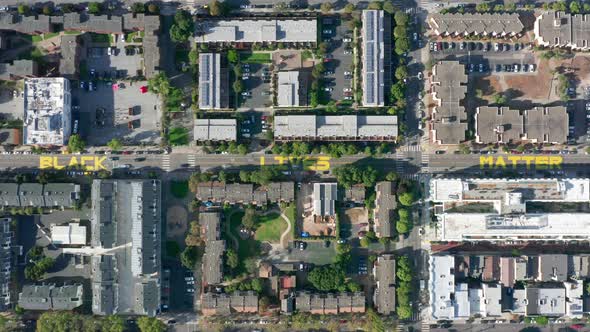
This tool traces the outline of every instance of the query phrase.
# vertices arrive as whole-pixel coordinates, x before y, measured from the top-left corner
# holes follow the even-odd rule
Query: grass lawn
[[[43,36],[41,35],[32,35],[31,38],[32,43],[37,43],[43,40]]]
[[[188,181],[171,181],[170,186],[170,190],[173,196],[180,199],[185,198],[187,195],[189,190],[188,185]]]
[[[53,32],[55,33],[47,33],[43,35],[43,38],[46,40],[57,36],[60,34],[57,32]]]
[[[240,53],[240,56],[241,62],[248,63],[271,63],[271,54],[269,53],[265,53],[255,52],[253,53]]]
[[[78,31],[72,30],[68,30],[64,31],[64,34],[69,35],[77,35],[82,34]]]
[[[293,238],[295,238],[296,226],[297,221],[296,220],[296,207],[295,203],[291,203],[290,206],[285,209],[284,214],[288,217],[290,222],[291,222],[291,233]]]
[[[168,137],[169,142],[172,146],[187,145],[189,142],[189,136],[188,131],[186,128],[182,127],[175,127],[169,130]]]
[[[230,219],[230,229],[234,237],[238,239],[239,247],[237,251],[240,264],[239,265],[235,274],[245,272],[244,262],[246,258],[259,256],[260,250],[260,242],[252,238],[249,238],[245,240],[239,236],[239,231],[241,223],[242,217],[244,216],[244,212],[240,211],[233,214]],[[228,246],[233,246],[233,241],[228,239]]]
[[[114,43],[114,38],[113,36],[109,34],[105,34],[91,33],[91,41],[95,43],[107,43],[111,44]]]
[[[279,242],[281,234],[285,231],[287,227],[287,223],[278,213],[272,213],[264,216],[260,216],[257,229],[255,233],[255,239],[260,241]]]

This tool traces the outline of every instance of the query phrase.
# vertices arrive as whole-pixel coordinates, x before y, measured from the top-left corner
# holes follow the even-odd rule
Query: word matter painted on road
[[[500,156],[496,157],[492,156],[481,156],[479,161],[480,163],[480,169],[488,168],[492,168],[496,169],[500,168],[504,169],[508,167],[516,168],[520,165],[526,165],[527,170],[533,166],[537,169],[541,170],[548,169],[560,169],[564,159],[560,156],[518,156],[510,155],[506,157]]]
[[[301,157],[291,157],[275,156],[274,161],[280,165],[283,165],[287,163],[292,163],[293,161],[300,160],[302,161],[303,168],[304,170],[319,171],[328,171],[330,168],[330,160],[331,158],[327,156],[309,157],[299,158]],[[262,166],[266,165],[266,161],[265,157],[260,157],[260,165]]]
[[[108,170],[103,164],[107,157],[85,156],[78,156],[80,157],[72,156],[68,162],[60,162],[60,157],[41,156],[39,160],[39,169],[52,169],[61,170],[67,168],[79,168],[83,169],[87,171],[91,171]]]

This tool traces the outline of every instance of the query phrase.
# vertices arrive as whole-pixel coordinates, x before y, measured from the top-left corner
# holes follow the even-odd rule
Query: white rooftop
[[[255,20],[205,20],[199,23],[196,28],[197,32],[196,42],[244,42],[248,43],[261,42],[317,42],[317,22],[316,18],[302,19],[281,20],[275,19],[260,19]]]
[[[460,241],[467,240],[474,241],[481,240],[492,241],[515,240],[535,240],[552,238],[562,240],[571,240],[590,239],[590,213],[558,213],[513,215],[501,215],[482,213],[445,213],[441,215],[441,241]]]
[[[56,244],[67,245],[86,245],[86,227],[82,226],[78,223],[71,223],[67,225],[59,225],[51,224],[51,235],[52,243]]]
[[[69,80],[62,78],[57,77],[53,78],[29,78],[25,79],[24,92],[24,110],[23,141],[25,145],[66,145],[71,131],[71,101]]]
[[[278,73],[278,88],[277,103],[279,107],[301,106],[300,104],[299,87],[299,71],[282,71]]]
[[[194,122],[194,140],[201,141],[211,140],[222,141],[235,141],[237,138],[237,125],[235,119],[196,119]]]
[[[430,256],[430,281],[430,298],[432,315],[434,319],[450,319],[455,317],[455,308],[451,297],[455,290],[455,274],[450,272],[454,271],[455,260],[453,256],[434,256]]]

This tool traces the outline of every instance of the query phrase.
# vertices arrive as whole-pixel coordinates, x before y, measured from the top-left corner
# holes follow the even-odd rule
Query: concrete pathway
[[[280,242],[284,249],[288,247],[288,241],[285,240],[291,231],[291,227],[292,227],[290,219],[283,213],[281,212],[280,214],[282,218],[286,221],[288,226],[286,230],[282,233],[280,238]]]

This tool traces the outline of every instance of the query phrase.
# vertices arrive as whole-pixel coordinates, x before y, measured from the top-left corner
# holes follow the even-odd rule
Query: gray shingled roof
[[[68,285],[57,287],[54,285],[27,285],[23,286],[22,291],[19,295],[18,305],[27,310],[72,310],[82,305],[83,287],[80,283],[74,285]]]
[[[238,203],[244,203],[263,204],[268,200],[272,203],[283,201],[289,202],[294,200],[294,182],[281,182],[273,183],[268,186],[259,186],[256,190],[252,184],[227,184],[220,182],[208,182],[206,183],[200,183],[197,188],[196,198],[202,201],[227,202],[231,204]],[[277,190],[277,184],[280,185],[280,190]],[[269,190],[273,192],[272,194],[267,193]]]
[[[13,300],[11,292],[12,287],[13,267],[15,263],[13,260],[12,246],[15,245],[14,240],[14,234],[11,230],[11,218],[0,218],[0,264],[3,268],[3,273],[0,274],[0,289],[5,289],[0,295],[0,311],[8,310],[11,306]]]
[[[123,245],[131,245],[130,250],[116,250],[114,261],[93,262],[93,313],[100,315],[130,313],[153,316],[159,312],[160,302],[159,278],[161,267],[160,249],[161,233],[161,183],[156,180],[94,180],[92,187],[92,245],[96,247],[111,248]],[[113,283],[113,275],[104,269],[111,269],[115,265],[116,283]]]
[[[34,77],[38,75],[38,66],[35,61],[31,60],[21,59],[23,60],[15,60],[11,63],[0,63],[0,79],[5,80],[10,80],[19,79],[27,77]]]
[[[563,143],[567,142],[568,128],[568,115],[565,106],[555,106],[553,107],[536,107],[530,110],[527,110],[525,116],[525,132],[528,140],[533,140],[540,143]]]
[[[390,315],[395,311],[396,301],[395,285],[396,279],[396,262],[394,256],[389,254],[378,256],[375,266],[375,281],[377,282],[377,286],[375,290],[374,300],[378,312],[385,315]]]
[[[520,19],[519,14],[499,13],[444,13],[446,14],[436,13],[431,15],[429,22],[430,26],[437,34],[446,35],[492,35],[496,36],[513,35],[523,32],[524,26]]]
[[[464,107],[460,104],[464,98],[467,91],[466,84],[468,80],[463,64],[461,64],[457,61],[441,61],[434,67],[433,84],[432,88],[434,97],[437,104],[433,113],[433,118],[434,122],[433,128],[436,134],[435,140],[439,141],[443,144],[458,144],[465,139],[465,131],[467,128],[467,114]]]
[[[396,191],[394,182],[389,182],[385,181],[377,183],[376,188],[376,195],[374,216],[375,224],[375,232],[378,237],[392,237],[394,234],[393,226],[396,218],[395,214],[395,210],[397,207]]]

